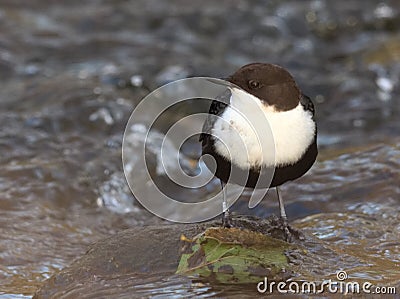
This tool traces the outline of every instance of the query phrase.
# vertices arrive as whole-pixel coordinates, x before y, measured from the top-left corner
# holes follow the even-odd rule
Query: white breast
[[[215,150],[221,155],[231,161],[238,166],[245,169],[250,167],[263,165],[268,166],[281,166],[293,164],[299,160],[313,140],[315,131],[315,125],[313,121],[311,112],[304,110],[300,103],[298,106],[291,110],[282,112],[277,112],[270,106],[264,106],[258,98],[240,89],[232,88],[232,93],[229,106],[225,110],[219,119],[215,122],[212,130],[212,134],[215,141]]]

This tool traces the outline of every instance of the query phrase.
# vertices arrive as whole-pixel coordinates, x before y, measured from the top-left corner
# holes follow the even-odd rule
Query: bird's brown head
[[[283,68],[277,65],[264,63],[252,63],[242,67],[226,80],[238,86],[249,93],[255,96],[268,105],[273,107],[278,111],[286,111],[295,108],[299,103],[301,95],[301,92],[293,78],[289,72]]]

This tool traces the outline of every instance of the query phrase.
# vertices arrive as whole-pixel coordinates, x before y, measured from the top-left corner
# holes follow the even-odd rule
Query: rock
[[[386,254],[388,250],[396,252],[396,242],[399,238],[398,230],[387,231],[387,227],[393,227],[397,220],[396,215],[388,218],[389,212],[382,212],[383,218],[379,218],[355,211],[346,213],[316,214],[294,222],[297,229],[301,229],[302,233],[296,235],[293,228],[293,240],[291,244],[283,243],[284,235],[277,216],[262,220],[256,217],[234,216],[232,222],[234,227],[244,229],[241,236],[222,235],[225,244],[242,238],[245,228],[269,236],[265,242],[272,242],[267,253],[261,253],[267,257],[260,263],[265,264],[269,256],[278,248],[287,248],[282,250],[287,262],[281,259],[279,264],[275,258],[271,265],[280,265],[282,271],[271,273],[269,266],[253,267],[249,270],[259,278],[246,285],[231,280],[243,276],[231,271],[236,269],[227,263],[223,265],[214,262],[215,269],[220,272],[220,276],[210,273],[209,278],[199,279],[195,278],[183,268],[184,276],[175,274],[181,261],[185,264],[185,260],[181,258],[181,254],[187,254],[191,252],[186,245],[210,227],[220,226],[220,220],[197,224],[178,224],[158,226],[137,227],[123,231],[106,239],[99,241],[90,247],[86,254],[47,280],[32,298],[137,298],[157,296],[165,297],[174,296],[178,292],[184,297],[194,297],[200,294],[218,294],[227,290],[217,280],[225,277],[229,285],[230,294],[248,294],[250,287],[255,289],[258,284],[254,282],[264,275],[270,281],[299,281],[314,282],[319,286],[329,278],[334,282],[340,280],[338,275],[342,272],[348,275],[348,282],[362,284],[366,281],[374,285],[397,286],[398,276],[393,264]],[[371,250],[381,258],[370,259]],[[380,236],[386,234],[387,242],[382,242]],[[252,244],[252,236],[245,237]],[[208,236],[214,239],[222,239],[215,236]],[[192,254],[188,258],[194,259]],[[359,275],[366,272],[366,276]]]
[[[160,226],[137,227],[125,230],[104,240],[99,241],[91,246],[84,256],[80,257],[70,265],[48,279],[44,284],[41,289],[37,291],[33,298],[37,299],[42,298],[58,297],[63,290],[70,290],[79,284],[82,289],[82,284],[89,288],[92,282],[96,277],[100,276],[104,279],[111,278],[116,275],[131,274],[169,273],[173,274],[177,269],[181,254],[182,241],[180,239],[182,235],[191,238],[202,232],[208,227],[219,226],[220,220],[197,224],[175,224]],[[269,235],[273,234],[277,238],[284,239],[283,232],[280,228],[276,217],[263,220],[253,217],[236,216],[232,220],[234,226],[249,229]],[[281,239],[276,241],[282,243]]]

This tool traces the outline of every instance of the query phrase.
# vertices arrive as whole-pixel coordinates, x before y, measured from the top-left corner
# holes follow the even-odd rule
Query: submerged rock
[[[36,294],[33,298],[41,298],[58,297],[66,291],[78,286],[82,289],[82,283],[89,289],[96,277],[101,277],[112,283],[112,277],[128,274],[132,275],[161,273],[172,274],[176,272],[184,244],[181,240],[182,235],[191,238],[203,232],[209,227],[215,227],[220,225],[219,221],[211,221],[206,223],[196,224],[177,224],[161,226],[152,226],[131,228],[93,244],[85,254],[60,272],[50,278]],[[262,220],[254,217],[235,216],[232,220],[235,226],[244,229],[250,229],[256,232],[275,237],[278,245],[284,243],[279,239],[285,239],[280,224],[276,217]],[[295,235],[294,242],[301,242]]]
[[[284,257],[276,261],[261,258],[263,253],[270,257],[276,254],[265,252],[262,247],[260,256],[255,256],[257,261],[269,262],[276,271],[253,271],[250,275],[255,275],[263,282],[262,276],[266,275],[268,281],[280,281],[315,282],[317,287],[327,280],[338,281],[338,272],[342,275],[344,270],[349,274],[348,280],[361,284],[367,281],[377,286],[385,281],[389,284],[396,282],[395,265],[391,266],[383,260],[372,264],[368,257],[368,249],[361,246],[369,237],[363,236],[355,237],[352,244],[343,244],[339,238],[337,244],[328,238],[317,238],[313,236],[315,229],[341,222],[342,232],[355,233],[359,226],[367,229],[385,221],[354,212],[347,214],[340,213],[327,215],[321,214],[306,218],[295,222],[296,227],[302,229],[304,233],[294,237],[293,243],[289,244],[282,241],[284,234],[276,216],[263,220],[255,217],[235,216],[233,221],[236,228],[232,230],[220,229],[210,231],[206,228],[219,226],[220,222],[214,221],[198,224],[180,224],[157,226],[137,227],[123,231],[109,238],[99,241],[90,247],[86,254],[47,280],[33,298],[43,298],[110,297],[129,298],[133,296],[164,295],[173,295],[178,289],[190,296],[201,294],[211,295],[215,290],[227,290],[219,284],[221,280],[216,273],[204,271],[188,271],[182,254],[188,254],[188,239],[203,240],[198,235],[208,231],[208,240],[217,240],[223,244],[233,243],[232,249],[240,253],[244,247],[238,249],[236,243],[244,238],[253,255],[253,249],[257,250],[257,244],[251,236],[244,237],[247,229],[269,236],[260,243],[276,242],[277,255]],[[248,279],[249,275],[236,275],[229,263],[223,265],[217,262],[213,264],[230,285],[229,290],[235,294],[255,295],[257,278]],[[245,277],[249,283],[243,285],[231,279]],[[221,235],[221,233],[238,231],[242,230],[237,236]],[[360,276],[359,269],[369,270],[368,276]],[[190,277],[175,274],[176,270]],[[228,257],[237,261],[237,256]],[[273,251],[275,247],[271,245],[269,250]],[[390,238],[397,238],[397,233]],[[264,265],[262,269],[270,269]],[[329,231],[323,231],[329,236]]]

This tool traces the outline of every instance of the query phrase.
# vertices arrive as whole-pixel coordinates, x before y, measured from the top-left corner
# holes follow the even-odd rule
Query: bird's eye
[[[260,83],[258,81],[254,80],[249,80],[248,83],[249,88],[254,89],[256,89],[260,87]]]

